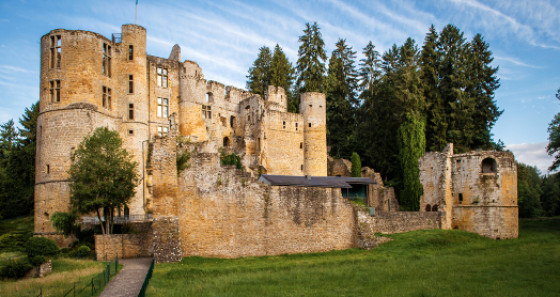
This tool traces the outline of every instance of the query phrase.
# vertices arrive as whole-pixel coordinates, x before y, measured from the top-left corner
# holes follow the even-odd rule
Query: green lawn
[[[395,296],[560,296],[560,218],[521,221],[520,238],[511,240],[490,240],[468,232],[439,230],[419,231],[390,235],[394,240],[370,251],[356,249],[324,253],[242,258],[233,260],[195,257],[186,258],[180,263],[156,265],[147,296]]]

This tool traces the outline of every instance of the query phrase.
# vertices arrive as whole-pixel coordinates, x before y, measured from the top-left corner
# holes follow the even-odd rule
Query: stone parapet
[[[111,260],[117,258],[152,257],[154,253],[152,232],[141,234],[123,234],[101,235],[95,235],[95,251],[97,256],[97,260]]]

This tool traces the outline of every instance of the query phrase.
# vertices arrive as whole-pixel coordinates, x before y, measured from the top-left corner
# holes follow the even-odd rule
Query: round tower
[[[304,158],[303,171],[305,175],[318,176],[327,176],[327,152],[326,129],[326,98],[324,94],[315,92],[309,92],[301,95],[300,110],[304,120]]]

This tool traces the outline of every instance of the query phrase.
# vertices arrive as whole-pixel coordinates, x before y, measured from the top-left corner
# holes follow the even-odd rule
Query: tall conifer
[[[271,80],[270,73],[271,63],[272,59],[269,47],[264,46],[259,49],[259,54],[257,58],[253,63],[253,66],[249,70],[247,85],[247,89],[254,94],[258,94],[264,97],[265,92],[266,92]]]
[[[325,69],[326,53],[324,47],[324,42],[321,36],[320,29],[316,22],[312,25],[306,24],[303,35],[299,37],[300,46],[298,52],[298,59],[296,67],[298,77],[296,82],[299,93],[310,92],[323,92],[324,90]]]

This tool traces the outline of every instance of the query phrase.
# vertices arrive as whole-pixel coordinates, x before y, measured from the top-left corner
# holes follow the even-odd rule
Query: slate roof
[[[312,187],[335,188],[352,188],[351,184],[374,184],[375,182],[369,178],[355,177],[322,176],[301,176],[279,175],[268,175],[262,174],[258,181],[274,186],[289,186]]]

